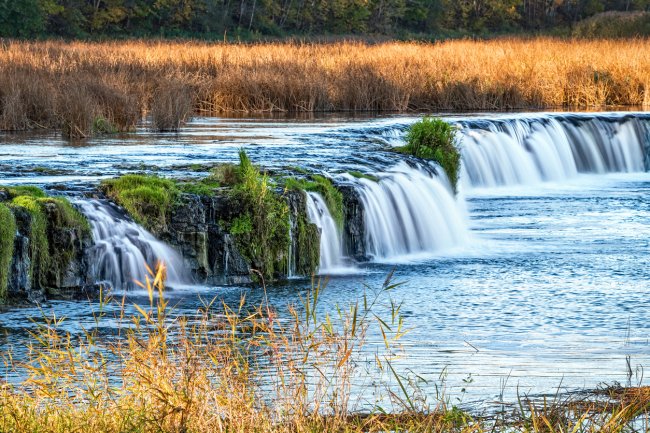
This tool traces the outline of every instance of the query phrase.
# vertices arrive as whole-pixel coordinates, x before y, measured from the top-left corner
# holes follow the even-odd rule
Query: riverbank
[[[401,285],[388,276],[382,287],[368,290],[361,303],[341,306],[336,313],[322,315],[316,310],[323,285],[316,283],[302,302],[277,309],[265,301],[250,307],[243,299],[237,306],[208,301],[194,316],[177,316],[165,294],[163,267],[141,284],[150,301],[138,304],[133,315],[125,312],[123,300],[105,296],[95,305],[94,328],[72,334],[62,327],[64,319],[44,316],[42,325],[32,334],[31,349],[23,362],[5,356],[7,371],[24,379],[3,383],[0,392],[0,430],[16,432],[92,431],[97,432],[304,432],[373,432],[396,431],[423,432],[471,432],[503,431],[540,432],[569,431],[612,432],[634,427],[646,430],[650,395],[648,387],[630,388],[614,387],[546,398],[520,397],[517,402],[499,403],[498,411],[476,412],[454,405],[445,394],[444,382],[436,396],[428,396],[420,386],[416,371],[401,372],[396,365],[402,337],[408,333],[400,305],[394,302],[392,291]],[[355,384],[360,375],[373,377],[371,400],[359,400]],[[368,354],[370,328],[380,328],[384,341]],[[103,324],[110,323],[111,335],[102,334]]]
[[[480,41],[459,40],[433,44],[388,42],[371,45],[360,43],[306,44],[275,43],[247,45],[163,42],[66,43],[62,42],[6,42],[0,52],[1,88],[0,130],[54,129],[73,139],[132,130],[146,117],[149,127],[155,130],[176,130],[194,113],[255,112],[393,111],[493,110],[650,105],[650,43],[646,40],[567,40],[539,38]]]

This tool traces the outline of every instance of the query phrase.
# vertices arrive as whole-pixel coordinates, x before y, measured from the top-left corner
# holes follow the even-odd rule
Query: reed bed
[[[638,106],[650,104],[650,41],[644,39],[624,40],[569,40],[540,38],[536,39],[502,39],[487,41],[457,40],[438,43],[394,42],[371,44],[344,42],[328,44],[273,43],[253,44],[214,44],[195,42],[168,42],[140,41],[95,43],[73,42],[26,42],[4,41],[0,51],[0,130],[47,128],[61,130],[69,137],[85,137],[96,133],[132,130],[147,115],[154,130],[174,130],[193,113],[218,114],[230,112],[404,111],[489,110],[554,108],[578,109],[609,106]]]
[[[318,432],[519,432],[616,432],[648,428],[647,418],[650,400],[649,388],[614,388],[597,395],[530,401],[522,398],[516,408],[486,416],[474,415],[449,404],[442,394],[430,401],[412,376],[402,375],[394,365],[405,326],[399,312],[401,307],[389,297],[396,286],[389,277],[381,288],[369,292],[356,303],[331,315],[319,315],[317,306],[321,287],[316,283],[307,297],[279,312],[266,301],[250,307],[244,299],[235,306],[206,304],[193,315],[176,315],[164,293],[164,268],[160,268],[142,285],[149,292],[149,305],[137,305],[126,314],[125,299],[102,298],[94,303],[96,328],[73,335],[61,329],[65,318],[47,317],[32,335],[27,358],[19,361],[4,353],[7,371],[20,374],[21,380],[0,384],[0,431],[20,433],[108,432],[238,432],[281,433]],[[360,373],[372,376],[374,401],[370,406],[360,405],[352,386]],[[364,351],[370,326],[378,326],[384,338],[380,349]],[[101,327],[112,329],[113,333],[98,333]]]

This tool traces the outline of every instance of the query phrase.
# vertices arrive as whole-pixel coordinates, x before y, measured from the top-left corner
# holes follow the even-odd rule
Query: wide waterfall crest
[[[345,270],[344,254],[342,238],[342,234],[338,227],[327,206],[325,201],[321,195],[315,192],[307,192],[307,211],[310,221],[315,224],[319,229],[321,234],[320,247],[320,256],[319,273],[334,273]]]
[[[438,177],[428,166],[411,166],[405,162],[401,162],[386,172],[380,174],[380,180],[376,182],[372,180],[348,178],[354,184],[363,206],[366,254],[376,260],[391,260],[439,252],[465,244],[469,238],[467,219],[454,197],[445,178]]]
[[[160,262],[165,264],[167,276],[167,283],[172,286],[180,284],[187,281],[182,258],[177,252],[158,240],[150,233],[135,223],[129,220],[112,204],[98,200],[85,200],[76,202],[90,223],[95,244],[90,251],[93,275],[97,282],[110,284],[114,288],[127,290],[136,287],[134,281],[143,281],[148,274],[146,265],[153,266]]]
[[[461,176],[470,186],[487,187],[537,183],[543,181],[558,181],[574,177],[579,173],[641,172],[645,170],[645,145],[650,129],[647,119],[634,117],[601,117],[566,115],[548,115],[542,117],[468,121],[461,122],[460,139],[463,167]]]

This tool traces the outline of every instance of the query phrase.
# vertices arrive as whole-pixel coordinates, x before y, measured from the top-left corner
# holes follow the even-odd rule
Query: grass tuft
[[[117,178],[103,181],[101,187],[104,193],[127,211],[136,221],[147,229],[157,233],[164,231],[167,226],[168,213],[178,197],[179,191],[174,181],[154,176],[130,174]]]
[[[443,120],[439,118],[431,117],[427,116],[412,125],[409,129],[406,136],[407,144],[401,147],[395,148],[396,151],[421,158],[435,161],[441,166],[450,182],[454,192],[456,192],[461,158],[457,145],[456,134],[456,128]]]

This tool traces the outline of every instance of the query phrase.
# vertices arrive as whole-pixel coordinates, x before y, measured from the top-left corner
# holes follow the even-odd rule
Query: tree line
[[[302,35],[430,35],[455,33],[476,34],[521,31],[542,31],[557,28],[566,28],[581,20],[605,11],[649,11],[650,0],[0,0],[0,37],[28,38],[53,36],[71,38],[183,36],[188,37],[219,38]]]

